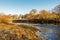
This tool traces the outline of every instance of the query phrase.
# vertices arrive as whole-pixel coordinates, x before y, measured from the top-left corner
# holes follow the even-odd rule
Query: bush
[[[12,18],[8,16],[4,15],[0,15],[0,23],[12,23]]]

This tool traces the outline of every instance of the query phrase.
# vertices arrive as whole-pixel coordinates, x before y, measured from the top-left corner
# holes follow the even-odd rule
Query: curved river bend
[[[60,26],[56,26],[43,24],[31,24],[23,23],[19,23],[21,24],[31,26],[35,26],[40,30],[42,31],[37,33],[39,34],[38,35],[47,40],[60,40]]]

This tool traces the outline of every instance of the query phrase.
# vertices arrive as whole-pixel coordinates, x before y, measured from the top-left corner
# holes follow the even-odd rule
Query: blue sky
[[[56,5],[60,4],[60,0],[0,0],[0,13],[3,12],[1,13],[10,14],[25,14],[31,10],[33,9],[37,9],[38,11],[43,9],[48,10],[52,10]]]

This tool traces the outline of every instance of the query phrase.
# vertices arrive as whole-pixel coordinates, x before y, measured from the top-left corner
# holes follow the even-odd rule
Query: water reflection
[[[43,24],[45,25],[41,24],[26,24],[30,26],[35,26],[40,30],[42,31],[37,33],[39,34],[38,35],[46,40],[60,40],[60,26],[49,25]]]
[[[46,28],[39,27],[41,31],[42,32],[38,32],[38,35],[47,40],[60,40],[59,36],[60,38],[60,30],[57,30]]]
[[[22,23],[25,25],[31,26],[35,26],[40,30],[42,31],[37,33],[39,34],[38,35],[43,38],[47,40],[60,40],[60,26],[49,25],[43,24],[45,25],[41,24],[30,24]]]

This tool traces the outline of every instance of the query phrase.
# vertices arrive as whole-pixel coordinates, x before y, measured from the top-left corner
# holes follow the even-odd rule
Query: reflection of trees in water
[[[57,32],[56,36],[57,34],[57,39],[55,40],[60,40],[60,30],[55,31]]]
[[[52,29],[44,28],[40,28],[41,32],[40,34],[39,32],[39,35],[47,40],[51,40],[49,39],[54,40],[60,40],[60,32],[57,28],[57,31],[56,29]]]

